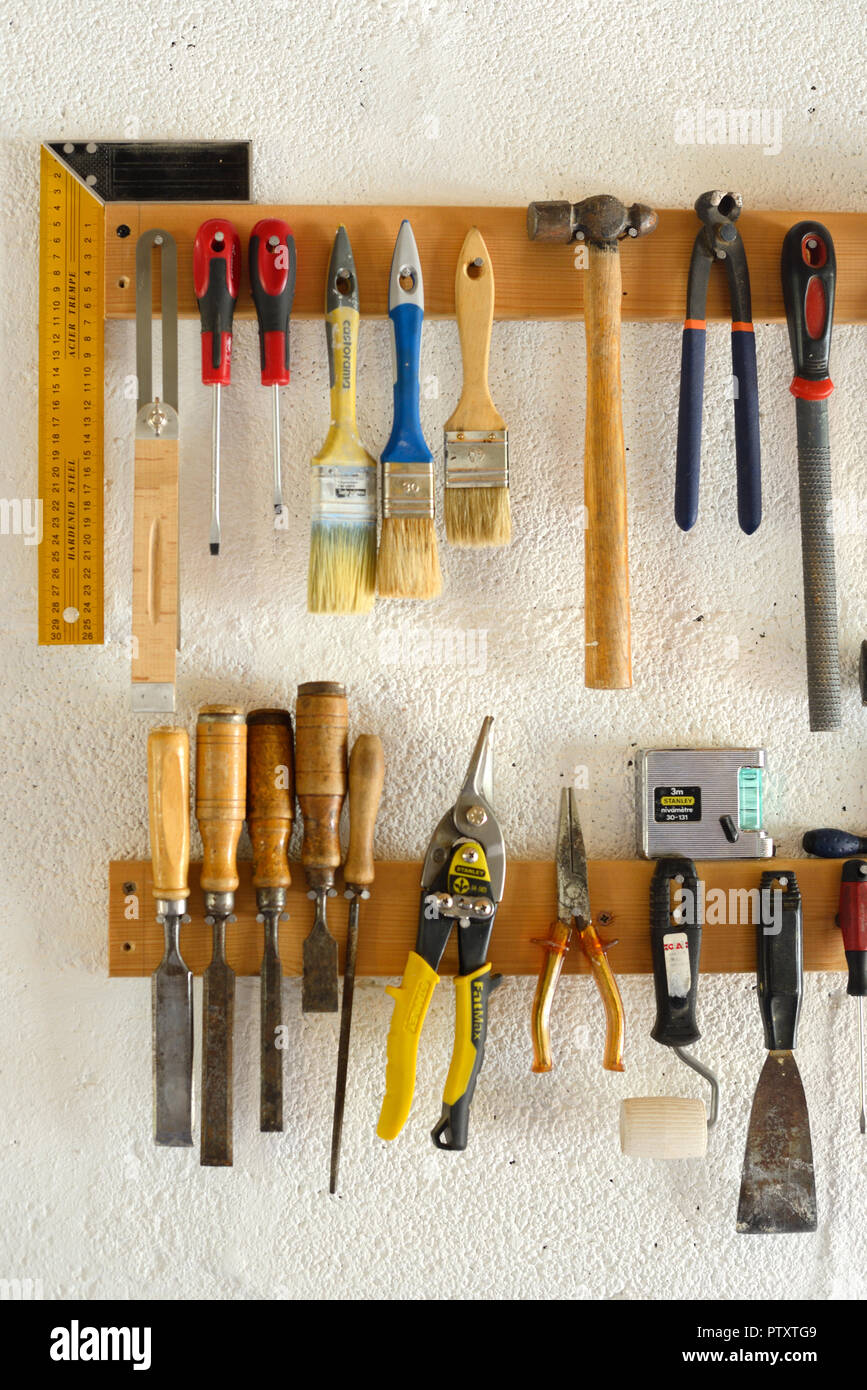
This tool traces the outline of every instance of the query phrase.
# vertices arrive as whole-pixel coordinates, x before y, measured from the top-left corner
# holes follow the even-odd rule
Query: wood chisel
[[[302,860],[311,899],[316,899],[315,925],[303,944],[302,1012],[338,1012],[338,945],[327,929],[326,898],[335,895],[335,871],[341,863],[339,823],[347,788],[347,733],[348,713],[345,689],[340,683],[315,682],[299,685],[296,709],[296,789],[303,820]]]
[[[344,896],[350,900],[332,1135],[330,1182],[329,1192],[335,1194],[337,1187],[346,1087],[359,927],[360,901],[369,897],[375,873],[373,851],[374,828],[384,780],[384,753],[381,741],[377,736],[362,734],[355,740],[349,762],[349,794],[350,838],[344,869]]]
[[[458,546],[500,546],[511,541],[508,432],[506,423],[493,403],[487,379],[495,296],[494,279],[490,256],[480,231],[474,227],[468,231],[459,256],[455,282],[455,300],[463,366],[463,383],[459,402],[444,428],[445,479],[444,510],[447,538]]]
[[[749,1122],[737,1217],[737,1232],[778,1234],[815,1231],[817,1223],[816,1195],[809,1118],[803,1086],[794,1056],[803,989],[803,937],[801,897],[794,873],[777,874],[771,871],[761,874],[760,913],[756,939],[758,998],[768,1053],[755,1093]],[[778,903],[772,901],[771,894],[779,895]]]
[[[190,741],[186,729],[165,727],[153,729],[148,736],[149,823],[156,918],[163,925],[165,941],[164,955],[152,978],[154,1133],[157,1145],[192,1146],[193,1005],[191,972],[181,956],[179,938],[181,924],[190,920],[186,915],[190,845]]]
[[[296,283],[296,248],[291,229],[284,220],[266,217],[254,224],[249,243],[249,272],[252,295],[256,309],[259,329],[261,383],[272,390],[273,500],[275,529],[286,529],[282,490],[280,418],[280,388],[290,382],[290,319]]]
[[[209,543],[211,555],[219,555],[221,540],[220,507],[221,387],[230,385],[233,317],[240,284],[240,239],[232,223],[222,218],[214,218],[203,223],[196,234],[193,251],[193,269],[194,287],[201,320],[201,363],[203,384],[213,387],[212,424],[212,501]]]
[[[285,910],[287,890],[291,883],[287,852],[294,816],[294,766],[291,716],[283,709],[264,709],[251,712],[247,718],[247,822],[252,847],[253,877],[259,920],[264,926],[264,945],[260,975],[260,1044],[261,1066],[260,1097],[260,1131],[277,1133],[283,1129],[282,1108],[283,1094],[282,1053],[275,1043],[282,1023],[282,969],[279,950],[279,922],[287,919]]]
[[[834,731],[841,726],[840,669],[828,410],[828,399],[834,388],[828,371],[836,284],[836,257],[830,232],[819,222],[804,221],[791,228],[784,238],[781,261],[782,285],[794,370],[790,391],[796,398],[796,413],[809,720],[811,731]]]
[[[232,1109],[233,1023],[235,975],[225,956],[226,923],[233,920],[234,896],[238,883],[236,852],[245,816],[246,766],[246,725],[243,712],[235,706],[205,706],[198,716],[196,759],[196,814],[204,850],[201,878],[206,917],[213,930],[213,957],[205,972],[203,984],[202,1105],[201,1164],[208,1166],[229,1166],[232,1162]]]
[[[858,999],[859,1074],[860,1086],[860,1110],[859,1127],[862,1134],[867,1133],[867,1113],[865,1109],[865,1052],[863,1007],[867,989],[867,861],[855,858],[843,865],[840,888],[838,924],[842,931],[848,970],[847,994]]]
[[[163,230],[153,229],[140,236],[136,250],[136,350],[138,391],[134,464],[132,612],[132,710],[139,713],[172,712],[175,707],[176,652],[180,645],[178,542],[179,515],[178,418],[177,248],[172,237]],[[154,395],[152,372],[152,251],[159,250],[161,271],[162,369],[161,395]]]

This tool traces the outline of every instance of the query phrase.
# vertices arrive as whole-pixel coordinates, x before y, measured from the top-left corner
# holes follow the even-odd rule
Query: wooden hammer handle
[[[347,888],[362,888],[370,885],[374,879],[373,839],[375,823],[384,781],[384,753],[381,741],[378,736],[362,734],[354,742],[349,765],[349,795],[350,837],[343,878]]]
[[[160,727],[152,730],[148,737],[148,769],[149,821],[153,876],[153,898],[173,901],[186,900],[189,896],[188,876],[190,853],[190,753],[188,732],[182,728]]]
[[[252,848],[252,882],[255,889],[290,887],[291,879],[287,854],[294,816],[294,759],[291,715],[283,709],[263,709],[251,712],[247,718],[247,819]]]
[[[299,685],[296,709],[296,789],[304,823],[302,862],[312,886],[330,886],[341,861],[339,822],[347,787],[347,736],[348,710],[344,687],[333,683],[320,682]]]
[[[234,893],[238,886],[236,852],[245,816],[246,786],[246,725],[242,711],[234,706],[206,706],[200,711],[197,727],[196,770],[196,815],[203,843],[201,886],[204,892]]]
[[[626,689],[632,685],[629,601],[626,478],[622,414],[620,362],[621,273],[618,246],[599,246],[588,243],[588,263],[585,296],[585,326],[587,345],[587,392],[584,477],[585,531],[585,685],[591,689]]]

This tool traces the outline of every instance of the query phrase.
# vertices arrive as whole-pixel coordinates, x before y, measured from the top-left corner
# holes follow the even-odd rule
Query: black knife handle
[[[667,857],[658,861],[651,883],[650,903],[651,945],[657,1013],[651,1037],[665,1046],[681,1047],[696,1042],[700,1037],[695,1015],[702,933],[700,917],[697,872],[693,860],[683,857]]]
[[[760,909],[756,940],[758,1000],[764,1027],[766,1048],[770,1051],[791,1050],[796,1044],[803,989],[803,937],[801,895],[794,872],[768,872],[762,874],[760,886]]]

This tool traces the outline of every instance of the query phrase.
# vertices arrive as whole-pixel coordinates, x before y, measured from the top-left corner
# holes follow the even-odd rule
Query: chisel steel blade
[[[317,906],[314,926],[303,943],[302,1012],[338,1012],[338,944],[328,931],[325,918],[325,893],[317,894]]]
[[[170,1146],[192,1146],[193,1001],[192,996],[192,974],[181,958],[177,948],[178,919],[169,919],[166,923],[166,950],[163,960],[152,977],[154,1113],[154,1136],[156,1144]]]
[[[265,915],[265,942],[260,975],[260,1038],[261,1060],[260,1091],[260,1132],[278,1132],[283,1130],[282,1106],[283,1102],[283,1053],[277,1046],[277,1031],[282,1025],[282,970],[277,941],[277,934],[280,911]]]
[[[208,1166],[231,1166],[233,1160],[232,1127],[233,1022],[235,973],[223,958],[210,963],[203,979],[202,1112],[201,1164]]]
[[[737,1218],[737,1231],[744,1233],[791,1233],[816,1231],[817,1209],[810,1126],[805,1094],[797,1065],[791,1051],[768,1052],[754,1097],[748,1132]]]

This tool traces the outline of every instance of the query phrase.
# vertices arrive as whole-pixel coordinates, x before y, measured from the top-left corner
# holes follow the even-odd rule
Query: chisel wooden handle
[[[621,394],[620,329],[622,292],[620,259],[616,245],[600,247],[589,243],[585,296],[585,325],[587,348],[587,391],[584,478],[585,530],[585,686],[598,689],[628,688],[632,685],[628,566],[626,476]]]
[[[148,738],[148,767],[149,823],[152,860],[154,898],[172,901],[186,901],[189,896],[188,876],[190,853],[190,759],[189,736],[184,728],[160,727],[151,731]]]
[[[144,683],[175,684],[176,649],[179,642],[178,601],[178,442],[176,438],[138,439],[135,446],[133,529],[132,636],[132,680],[134,684]]]
[[[485,242],[478,228],[472,227],[466,235],[458,261],[455,284],[455,301],[463,367],[463,385],[460,399],[454,412],[445,425],[446,432],[463,429],[500,431],[506,429],[506,422],[497,410],[491,398],[488,381],[489,357],[495,297],[495,287],[491,261]]]
[[[287,711],[279,709],[263,709],[251,712],[247,718],[247,819],[252,847],[253,870],[252,882],[255,889],[288,887],[291,882],[287,853],[294,815],[294,761],[291,717]]]
[[[348,711],[345,690],[342,685],[328,682],[313,682],[299,686],[296,710],[296,789],[304,823],[302,861],[311,887],[330,887],[334,879],[334,870],[341,864],[339,821],[347,786],[347,735]]]
[[[245,815],[246,771],[246,725],[243,712],[237,706],[205,706],[200,712],[197,725],[196,770],[196,815],[203,843],[202,890],[211,893],[234,893],[238,885],[236,853]]]
[[[384,753],[381,741],[378,736],[362,734],[354,742],[349,765],[349,797],[350,831],[349,845],[344,868],[344,879],[347,889],[357,891],[371,884],[374,879],[373,841],[375,824],[384,780]]]

